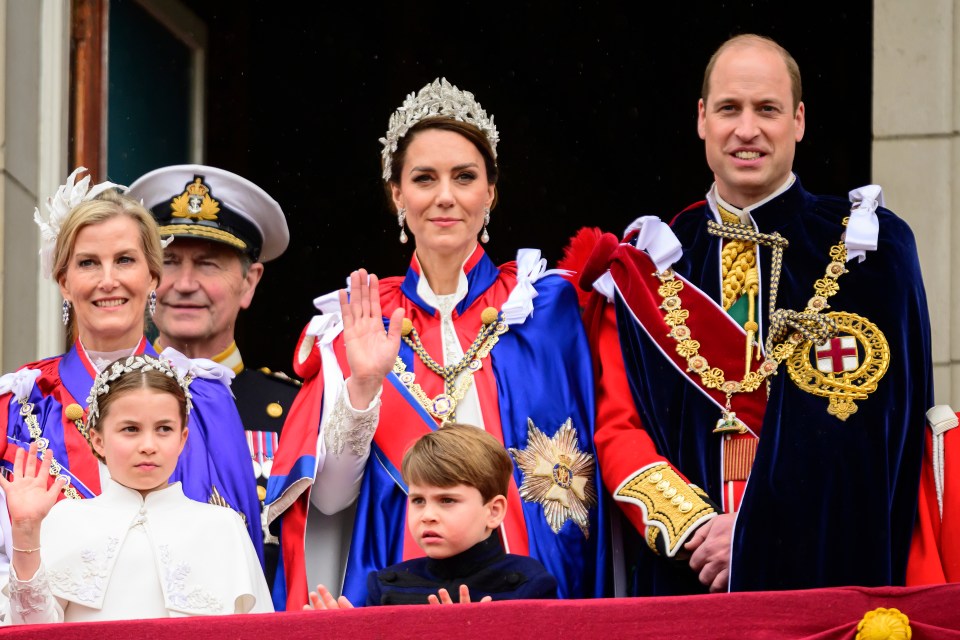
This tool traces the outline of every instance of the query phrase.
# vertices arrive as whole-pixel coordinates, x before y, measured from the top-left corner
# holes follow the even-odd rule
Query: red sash
[[[663,298],[658,292],[661,282],[654,274],[657,270],[651,258],[645,253],[628,244],[620,244],[614,253],[610,271],[619,294],[637,323],[656,345],[665,358],[691,383],[721,409],[726,406],[726,394],[718,389],[704,387],[700,374],[688,369],[687,360],[675,350],[678,343],[670,334],[670,327],[664,321]],[[741,380],[744,367],[746,335],[743,329],[713,300],[702,291],[679,275],[674,276],[685,285],[679,294],[683,308],[690,312],[684,323],[690,330],[692,339],[700,341],[699,354],[706,358],[711,368],[721,368],[726,379]],[[766,405],[766,387],[762,385],[751,393],[734,393],[730,407],[754,435],[759,435]],[[754,361],[754,371],[761,363]]]

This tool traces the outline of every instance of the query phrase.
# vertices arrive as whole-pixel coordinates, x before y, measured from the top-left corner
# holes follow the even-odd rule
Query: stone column
[[[916,237],[931,316],[936,403],[960,403],[960,274],[960,253],[952,250],[960,245],[960,112],[960,44],[960,0],[875,0],[874,5],[873,124],[872,180],[883,187],[887,205],[910,224]],[[851,95],[838,98],[838,109],[844,100],[866,99],[866,96]]]

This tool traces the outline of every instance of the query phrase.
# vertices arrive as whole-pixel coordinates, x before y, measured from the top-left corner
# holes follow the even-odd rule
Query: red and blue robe
[[[551,438],[568,419],[575,430],[578,449],[593,455],[594,393],[589,350],[574,289],[559,275],[547,275],[536,281],[533,313],[521,324],[510,325],[474,376],[486,430],[510,448],[526,449],[530,422]],[[379,424],[362,480],[343,592],[354,603],[366,602],[366,581],[368,573],[423,554],[405,530],[406,488],[398,472],[403,453],[413,440],[439,425],[411,396],[393,373],[384,382]],[[317,465],[316,455],[322,407],[323,381],[318,349],[312,347],[312,358],[303,364],[295,359],[295,371],[305,380],[287,420],[268,487],[267,502],[290,504],[280,517],[281,561],[287,581],[274,587],[275,606],[295,610],[308,601],[303,544],[309,491]],[[589,509],[589,538],[569,519],[555,534],[546,521],[542,504],[521,499],[517,488],[523,484],[523,473],[516,467],[509,491],[507,516],[501,531],[507,552],[537,558],[558,581],[560,598],[606,596],[608,535],[602,500]],[[464,266],[469,291],[453,312],[453,321],[464,352],[475,339],[481,326],[481,312],[489,306],[500,310],[517,284],[515,262],[498,268],[479,247]],[[418,331],[427,353],[442,354],[440,314],[417,295],[417,286],[422,275],[415,257],[405,276],[380,280],[381,307],[386,314],[400,306]],[[443,379],[428,370],[409,346],[402,342],[399,356],[430,398],[443,391]],[[332,344],[345,379],[349,375],[341,335]],[[589,481],[595,492],[600,484],[596,464]]]

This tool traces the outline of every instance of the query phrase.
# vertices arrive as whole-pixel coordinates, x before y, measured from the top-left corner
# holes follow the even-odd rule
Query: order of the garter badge
[[[528,417],[528,434],[526,449],[509,448],[523,475],[523,481],[519,491],[521,498],[527,501],[541,504],[547,521],[554,533],[558,533],[567,520],[571,520],[579,526],[585,537],[589,539],[589,509],[597,504],[597,496],[593,478],[595,466],[594,456],[579,449],[576,432],[569,417],[552,437],[547,437]]]
[[[879,381],[887,371],[890,360],[890,349],[884,335],[877,326],[865,318],[852,313],[832,312],[826,314],[836,322],[838,330],[837,336],[829,339],[821,345],[814,345],[810,340],[800,343],[789,358],[787,367],[790,378],[804,391],[829,398],[828,412],[843,421],[858,410],[854,401],[865,400],[877,387]]]

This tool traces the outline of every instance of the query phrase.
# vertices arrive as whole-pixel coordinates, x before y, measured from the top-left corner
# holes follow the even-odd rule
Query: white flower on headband
[[[90,175],[75,183],[77,175],[88,170],[82,166],[75,169],[52,197],[47,198],[45,205],[49,216],[44,220],[40,212],[39,208],[35,208],[34,219],[41,231],[41,247],[40,251],[42,274],[49,279],[52,274],[55,246],[63,223],[74,207],[85,201],[91,200],[107,190],[113,188],[127,189],[126,187],[109,182],[103,182],[90,187]]]
[[[109,392],[111,383],[131,372],[155,370],[170,378],[175,379],[185,393],[187,413],[192,409],[192,396],[189,390],[189,386],[193,378],[189,375],[185,376],[180,375],[171,362],[162,358],[154,358],[147,354],[129,356],[125,361],[117,361],[96,376],[88,397],[87,428],[94,428],[100,419],[99,398]]]
[[[499,138],[493,116],[488,117],[486,112],[476,100],[471,92],[459,90],[455,85],[451,85],[445,78],[438,78],[432,83],[426,85],[418,92],[409,94],[402,105],[390,118],[385,137],[378,139],[384,146],[382,152],[383,172],[382,176],[384,181],[389,181],[391,177],[392,156],[398,147],[399,140],[407,134],[410,128],[422,120],[431,117],[446,117],[475,125],[486,137],[489,141],[494,159],[496,159],[496,148]]]

